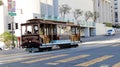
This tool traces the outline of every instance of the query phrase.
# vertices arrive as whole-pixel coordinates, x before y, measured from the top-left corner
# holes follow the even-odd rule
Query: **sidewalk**
[[[120,32],[116,32],[115,35],[112,36],[100,35],[89,37],[81,38],[82,42],[97,41],[100,41],[111,40],[120,38]]]
[[[86,37],[83,37],[81,38],[82,42],[96,41],[101,40],[106,36],[102,35],[100,35],[96,36]]]
[[[82,44],[86,45],[90,44],[88,45],[98,44],[99,45],[100,44],[105,45],[103,44],[108,45],[116,43],[120,43],[120,32],[117,32],[116,34],[112,36],[100,35],[91,37],[81,38],[82,42]]]
[[[25,49],[19,48],[13,48],[15,49],[11,49],[0,51],[0,55],[8,54],[12,54],[25,53],[29,53],[24,50]]]

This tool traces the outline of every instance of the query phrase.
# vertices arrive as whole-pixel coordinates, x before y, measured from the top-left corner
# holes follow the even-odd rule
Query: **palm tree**
[[[89,18],[93,18],[94,22],[96,22],[96,20],[99,16],[99,13],[97,12],[93,12],[93,13],[90,11],[86,11],[85,16],[85,18],[86,22]]]
[[[3,3],[2,0],[0,0],[0,6],[4,4]]]
[[[80,9],[75,9],[75,11],[73,13],[75,19],[78,24],[77,20],[79,17],[83,15],[83,11]]]
[[[65,15],[70,12],[71,8],[66,4],[62,4],[64,5],[60,6],[59,10],[60,10],[61,17],[65,18]]]
[[[94,14],[90,11],[86,11],[85,15],[85,19],[87,22],[89,18],[93,18]]]
[[[95,20],[99,17],[99,13],[98,12],[94,12],[94,16],[93,19],[95,23],[97,21]]]

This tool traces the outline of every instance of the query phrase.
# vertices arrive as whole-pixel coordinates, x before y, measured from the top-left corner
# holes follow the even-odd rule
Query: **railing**
[[[74,22],[74,19],[64,18],[52,17],[41,17],[44,18],[46,20],[53,20],[57,21],[70,22]]]
[[[51,20],[60,21],[69,22],[73,22],[74,24],[75,20],[74,19],[64,18],[60,18],[48,17],[44,17],[45,20]],[[89,22],[82,20],[80,21],[79,22],[80,26],[83,27],[95,27],[95,23],[93,22]]]
[[[79,24],[80,22],[80,26],[85,27],[95,27],[95,23],[93,22],[92,22],[80,21]]]

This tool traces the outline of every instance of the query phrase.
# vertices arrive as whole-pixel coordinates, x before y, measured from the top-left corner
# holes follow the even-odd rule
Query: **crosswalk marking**
[[[87,67],[94,64],[108,59],[114,56],[112,55],[107,55],[100,57],[89,61],[82,63],[74,65],[76,66],[80,66]]]
[[[0,58],[5,57],[14,56],[18,55],[21,56],[26,54],[24,53],[18,53],[16,54],[10,54],[4,55],[0,55]]]
[[[12,59],[8,60],[6,60],[0,61],[0,63],[4,63],[5,64],[9,63],[16,62],[24,60],[26,60],[39,57],[51,56],[51,54],[44,54],[46,55],[36,56],[27,56],[23,58],[18,58],[10,60]]]
[[[27,63],[28,64],[37,62],[47,60],[55,58],[64,57],[62,56],[67,56],[69,54],[61,54],[63,55],[52,56],[44,58],[41,58],[29,61],[21,62],[23,63]]]
[[[115,44],[113,45],[111,46],[113,47],[120,46],[120,44]]]
[[[115,64],[111,67],[120,67],[120,62]]]
[[[0,65],[2,64],[4,63],[0,63]]]
[[[51,62],[53,63],[48,63],[46,64],[53,65],[58,65],[60,63],[54,62],[55,63]]]
[[[73,61],[77,59],[85,58],[86,57],[91,56],[89,55],[80,55],[78,56],[72,57],[65,59],[60,60],[53,62],[48,63],[46,64],[52,65],[56,65],[60,63],[63,63]]]

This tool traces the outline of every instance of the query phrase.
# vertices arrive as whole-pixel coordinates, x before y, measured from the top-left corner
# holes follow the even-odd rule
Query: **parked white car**
[[[107,35],[115,35],[115,30],[114,29],[111,29],[107,30],[106,36]]]
[[[0,42],[0,50],[3,50],[5,46],[4,42]]]

